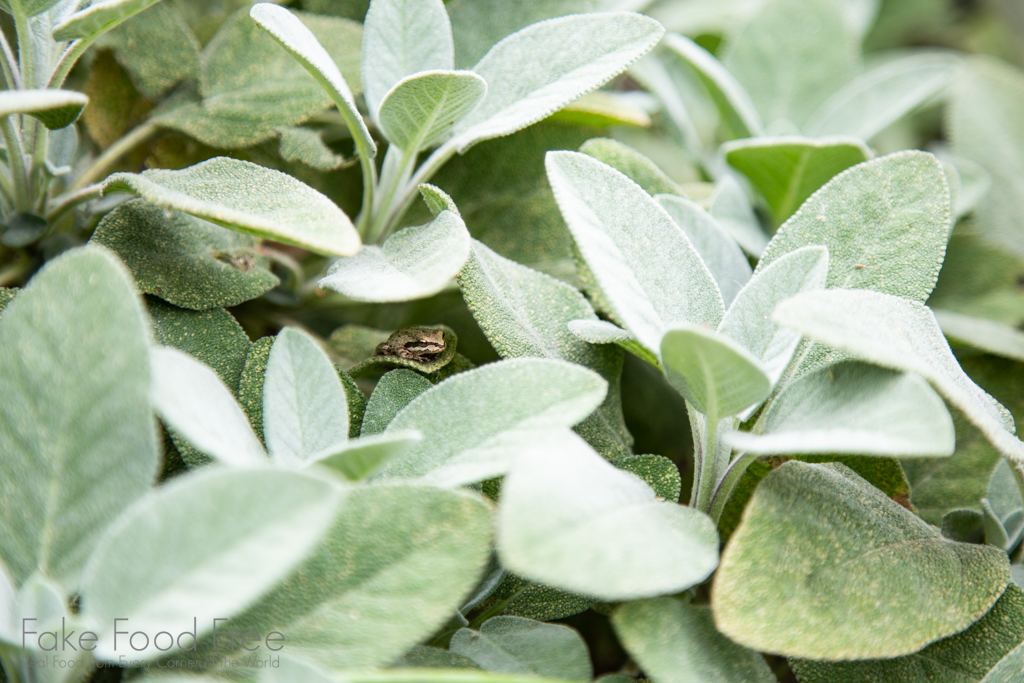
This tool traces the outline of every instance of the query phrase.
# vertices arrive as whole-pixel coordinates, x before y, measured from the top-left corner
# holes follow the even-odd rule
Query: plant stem
[[[23,148],[17,132],[11,122],[11,116],[0,117],[0,133],[3,137],[6,148],[11,175],[12,187],[14,193],[13,200],[15,209],[19,211],[31,211],[32,203],[28,191],[27,173],[24,162]]]
[[[9,90],[19,90],[23,88],[17,61],[4,33],[0,29],[0,64]]]
[[[735,487],[752,462],[756,459],[757,455],[743,453],[732,460],[714,491],[709,508],[709,514],[716,525],[720,520],[726,503]]]
[[[74,192],[101,179],[105,176],[110,168],[125,154],[159,130],[159,125],[149,121],[141,124],[107,148],[82,174],[69,189],[69,192]]]
[[[381,233],[386,234],[391,233],[413,202],[420,184],[428,181],[456,152],[456,147],[448,142],[434,151],[415,172],[412,177],[405,185],[397,201],[392,203],[383,219]]]
[[[396,146],[392,146],[387,150],[382,167],[380,181],[372,210],[372,214],[367,231],[364,237],[364,243],[371,244],[383,239],[387,232],[387,218],[390,213],[392,201],[399,187],[411,172],[411,166],[415,161],[415,155],[409,155],[405,153]]]
[[[51,223],[55,222],[58,219],[67,211],[76,205],[100,196],[102,189],[102,185],[98,184],[94,184],[76,191],[63,194],[54,199],[54,205],[45,215],[46,220]]]
[[[719,429],[720,421],[716,418],[709,416],[706,419],[706,429],[703,435],[703,446],[701,450],[701,465],[697,487],[697,499],[690,504],[697,509],[705,512],[709,511],[717,480],[719,453]]]
[[[46,87],[55,89],[61,87],[70,71],[95,39],[95,37],[91,39],[79,39],[72,41],[61,55],[56,66],[47,83]]]
[[[14,20],[18,45],[18,60],[21,72],[22,86],[30,89],[35,87],[34,68],[34,56],[32,52],[33,41],[28,25],[28,18],[20,13],[14,13]]]

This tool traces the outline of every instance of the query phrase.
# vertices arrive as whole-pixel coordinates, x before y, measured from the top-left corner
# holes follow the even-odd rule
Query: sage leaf
[[[791,460],[769,474],[759,485],[725,550],[712,589],[712,608],[717,627],[732,640],[753,649],[795,657],[833,660],[886,658],[910,654],[935,641],[965,629],[988,611],[1005,589],[1010,577],[1005,553],[995,548],[952,542],[841,464],[814,465]],[[785,562],[767,562],[765,558],[781,556]],[[947,590],[952,583],[960,588],[954,595]]]
[[[488,88],[486,96],[477,108],[456,124],[451,144],[461,153],[477,142],[510,134],[541,120],[616,76],[656,45],[665,31],[658,22],[642,15],[624,12],[598,12],[556,18],[531,25],[505,38],[491,49],[472,69],[486,81]],[[541,55],[537,52],[538,46],[547,46]]]
[[[628,177],[653,196],[660,194],[682,194],[681,188],[652,161],[638,151],[619,141],[609,138],[593,138],[585,143],[579,148],[579,152],[586,154],[616,169]]]
[[[684,322],[717,326],[724,313],[722,298],[711,274],[684,233],[650,195],[618,171],[586,155],[570,152],[549,152],[546,158],[548,176],[561,212],[582,254],[608,299],[615,315],[650,353],[657,356],[663,331],[672,324]],[[659,249],[651,250],[650,244],[659,244]]]
[[[802,128],[815,110],[841,85],[852,79],[859,66],[859,37],[846,24],[837,3],[823,3],[812,0],[773,0],[762,5],[759,11],[731,38],[723,61],[725,66],[746,91],[769,129],[779,121],[787,121],[798,128]],[[785,50],[778,49],[778,36],[786,36]],[[791,30],[798,25],[810,28],[797,32]]]
[[[1024,254],[1024,240],[1020,233],[1018,220],[1021,210],[1021,194],[1024,190],[1024,126],[1017,116],[1024,101],[1024,79],[1018,70],[996,60],[979,56],[967,59],[967,68],[954,85],[947,120],[947,126],[954,153],[977,163],[991,174],[992,186],[987,196],[979,202],[976,211],[980,232],[991,241],[1007,247],[1018,257]]]
[[[747,254],[759,259],[768,243],[768,239],[744,191],[732,176],[727,175],[720,179],[710,200],[709,211],[713,217],[733,238]]]
[[[790,665],[804,683],[859,683],[870,680],[880,683],[959,683],[963,681],[979,681],[983,683],[1011,683],[1020,678],[1002,678],[997,673],[1005,665],[1012,671],[1007,663],[1019,657],[1024,639],[1024,593],[1012,583],[988,613],[964,631],[934,643],[916,653],[901,658],[855,662],[817,662],[805,660],[790,660]]]
[[[933,312],[945,336],[953,341],[966,344],[987,352],[1024,362],[1024,332],[1003,323],[936,308]]]
[[[19,640],[18,636],[19,630],[24,630],[18,628],[18,598],[16,585],[7,568],[6,564],[0,561],[0,641],[15,646]]]
[[[185,352],[214,370],[233,395],[237,390],[251,344],[248,337],[234,317],[223,308],[195,311],[172,306],[157,299],[149,298],[147,304],[152,321],[155,341],[159,344],[172,347]]]
[[[354,257],[337,260],[319,282],[319,287],[337,291],[354,300],[379,303],[405,301],[425,298],[443,290],[465,264],[470,252],[470,237],[462,218],[450,211],[444,211],[426,225],[404,228],[387,239],[383,246],[367,245]]]
[[[433,386],[430,381],[418,373],[405,369],[397,369],[384,374],[374,389],[367,404],[360,434],[364,437],[381,433],[400,411],[415,398]]]
[[[267,336],[259,339],[252,343],[246,356],[237,391],[238,403],[245,413],[254,432],[265,447],[265,440],[263,434],[263,388],[265,381],[265,373],[270,354],[275,338]]]
[[[407,668],[422,669],[426,668],[449,669],[479,669],[473,661],[461,655],[437,647],[418,645],[408,651],[392,665],[392,668]]]
[[[826,247],[810,246],[797,249],[787,254],[758,273],[739,293],[720,323],[718,332],[740,344],[760,362],[774,388],[794,355],[800,340],[799,334],[775,323],[771,318],[771,313],[779,303],[800,292],[824,288],[829,267],[829,255]]]
[[[55,41],[69,41],[79,39],[89,40],[112,29],[134,15],[146,9],[160,0],[100,0],[68,16],[60,23],[53,28],[52,35]]]
[[[114,250],[131,270],[140,292],[157,296],[176,306],[197,310],[234,305],[259,296],[279,284],[279,279],[270,272],[268,260],[256,252],[256,239],[184,214],[167,215],[165,210],[137,198],[122,204],[102,218],[90,241]]]
[[[931,155],[917,151],[905,151],[878,158],[853,167],[835,177],[811,197],[779,230],[766,249],[755,274],[784,254],[803,246],[819,243],[829,248],[830,263],[827,288],[869,289],[923,302],[934,287],[948,238],[950,218],[949,189],[940,163]]]
[[[285,127],[278,130],[279,140],[278,152],[283,160],[290,162],[297,162],[319,171],[326,171],[337,170],[344,164],[345,160],[343,156],[336,153],[325,144],[320,132],[308,127]]]
[[[378,113],[382,102],[389,91],[406,77],[424,71],[454,69],[454,48],[450,22],[442,0],[374,0],[365,16],[362,49],[362,79],[367,106],[374,120],[379,122]]]
[[[325,517],[331,526],[315,553],[245,613],[220,626],[229,631],[266,633],[276,631],[287,634],[288,654],[330,672],[387,665],[440,628],[455,611],[480,578],[491,554],[491,510],[479,496],[466,491],[448,491],[418,486],[387,485],[349,488],[336,515]],[[231,655],[222,636],[215,645],[210,637],[200,642],[196,653],[178,653],[175,658],[202,662],[214,655]],[[236,639],[236,656],[245,655]],[[417,610],[409,611],[408,604],[417,604]]]
[[[78,585],[79,575],[101,532],[123,509],[153,486],[160,458],[148,396],[150,388],[147,321],[129,275],[114,255],[96,246],[73,250],[47,263],[4,309],[0,324],[0,454],[0,465],[6,474],[0,480],[0,551],[13,579],[20,584],[37,570],[71,588]]]
[[[661,342],[661,356],[669,382],[697,410],[706,415],[712,424],[717,423],[719,419],[736,415],[748,407],[765,399],[771,391],[772,383],[761,363],[744,348],[729,338],[698,326],[672,326],[664,335]]]
[[[271,349],[265,375],[263,390],[263,414],[264,436],[271,459],[276,463],[294,466],[306,462],[324,450],[346,442],[348,438],[348,404],[345,390],[331,361],[312,338],[296,329],[286,327],[278,335]]]
[[[636,475],[651,487],[659,497],[672,502],[678,502],[682,486],[681,475],[675,463],[666,457],[652,454],[633,455],[611,461],[617,468]]]
[[[498,552],[503,565],[520,576],[558,588],[606,600],[620,601],[681,591],[704,580],[718,565],[718,539],[711,519],[695,509],[659,500],[653,490],[638,478],[605,461],[583,441],[569,431],[559,431],[523,450],[503,482],[498,519]]]
[[[466,303],[493,348],[504,358],[538,357],[563,359],[594,370],[608,383],[608,393],[602,405],[575,429],[605,457],[621,457],[630,453],[632,438],[624,423],[619,386],[623,361],[622,352],[611,346],[594,346],[579,340],[566,326],[577,319],[600,323],[587,300],[572,287],[541,273],[499,256],[481,243],[474,241],[470,258],[458,279]]]
[[[728,433],[723,437],[734,449],[764,455],[835,453],[900,456],[944,456],[953,454],[955,439],[953,423],[942,400],[926,382],[916,375],[904,374],[855,362],[847,362],[821,369],[805,375],[785,386],[759,421],[764,426],[761,434],[737,431]]]
[[[26,19],[44,12],[56,4],[61,0],[0,0],[0,6],[9,13],[20,19]]]
[[[726,310],[731,305],[737,293],[750,280],[752,270],[740,247],[709,213],[696,204],[685,198],[671,195],[660,195],[655,198],[674,221],[686,234],[690,242],[701,257],[717,284]]]
[[[738,140],[725,144],[722,149],[729,164],[747,176],[768,203],[777,225],[783,223],[817,190],[833,177],[850,167],[872,158],[873,153],[861,140],[847,137],[833,137],[814,139],[791,136]]]
[[[47,89],[45,90],[7,90],[0,93],[0,117],[6,117],[15,114],[27,114],[39,120],[49,129],[62,129],[77,120],[89,99],[83,94],[68,90]]]
[[[962,411],[1001,453],[1019,462],[1024,462],[1024,444],[1014,436],[1014,421],[1009,412],[973,382],[963,371],[952,354],[931,311],[922,304],[882,293],[860,290],[826,290],[804,293],[785,301],[776,308],[774,319],[813,340],[844,351],[863,360],[896,370],[915,373],[925,378],[951,403]]]
[[[775,677],[760,655],[733,642],[717,631],[709,610],[673,598],[661,597],[620,605],[612,614],[612,622],[616,632],[626,648],[646,673],[657,683],[702,683],[713,681],[740,683],[774,683]]]
[[[231,392],[212,369],[183,352],[168,347],[153,347],[150,351],[150,362],[153,381],[151,396],[154,408],[163,420],[186,439],[189,444],[204,454],[226,464],[238,466],[255,466],[267,463],[267,457],[258,438]]]
[[[115,663],[119,655],[114,642],[115,618],[130,618],[129,624],[154,637],[147,645],[132,654],[145,661],[161,655],[165,643],[154,642],[161,630],[176,634],[188,630],[200,638],[214,629],[213,618],[228,618],[241,612],[280,581],[313,550],[329,526],[341,497],[338,489],[326,481],[300,473],[266,469],[241,470],[211,470],[182,477],[141,499],[106,532],[89,564],[83,583],[83,618],[91,622],[101,635],[96,654]]]
[[[385,478],[417,478],[424,483],[443,486],[452,486],[479,481],[503,474],[522,445],[553,429],[571,427],[586,418],[605,398],[607,383],[593,371],[561,360],[530,358],[520,358],[497,362],[452,376],[414,399],[390,423],[384,433],[415,428],[424,434],[424,439],[402,458],[388,464],[378,476]],[[500,396],[501,410],[496,410],[484,396]]]
[[[464,628],[453,634],[448,651],[467,657],[485,671],[542,676],[569,681],[589,681],[594,677],[587,644],[577,631],[564,625],[541,622],[514,616],[497,616],[482,623],[478,631]]]
[[[250,15],[255,22],[276,40],[320,83],[332,98],[350,131],[357,140],[357,147],[360,151],[365,149],[370,157],[376,154],[376,146],[356,106],[352,92],[335,62],[317,39],[313,32],[288,10],[271,3],[259,3],[250,8]]]
[[[324,195],[286,174],[240,160],[218,157],[179,171],[149,169],[140,174],[122,173],[112,174],[103,184],[103,192],[129,192],[170,211],[181,211],[229,228],[308,249],[325,255],[350,256],[359,250],[359,237],[347,216]]]
[[[1015,648],[996,664],[982,680],[981,683],[1012,683],[1020,678],[1024,673],[1024,643]]]
[[[717,109],[722,122],[730,132],[731,138],[743,138],[763,135],[761,118],[748,93],[732,74],[713,55],[690,39],[676,33],[669,33],[664,40],[664,46],[679,58],[692,70],[706,90]]]
[[[405,432],[396,432],[392,434],[367,436],[331,447],[311,457],[309,461],[338,471],[351,481],[358,481],[372,476],[387,462],[405,452],[423,438],[419,432],[410,430]]]
[[[445,138],[452,126],[481,102],[487,92],[487,83],[479,76],[469,71],[431,71],[417,73],[400,81],[386,94],[381,102],[377,117],[386,138],[410,155],[437,144]]]
[[[847,83],[827,100],[810,118],[804,128],[812,136],[843,135],[868,140],[945,89],[954,79],[963,67],[963,60],[951,53],[941,52],[924,52],[890,61],[870,70]]]

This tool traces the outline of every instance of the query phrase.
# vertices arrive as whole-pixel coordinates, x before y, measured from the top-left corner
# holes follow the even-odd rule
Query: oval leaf
[[[759,485],[725,550],[712,590],[712,607],[716,625],[730,639],[759,651],[815,659],[843,660],[893,657],[915,652],[931,642],[965,629],[989,610],[1010,581],[1006,554],[995,548],[953,542],[841,464],[814,465],[791,460],[769,474]]]
[[[110,30],[132,16],[146,9],[160,0],[102,0],[92,4],[85,8],[70,15],[53,28],[52,36],[55,41],[68,41],[80,39],[90,40]]]
[[[661,336],[669,325],[684,322],[717,326],[724,313],[722,299],[713,277],[684,233],[650,195],[620,172],[586,155],[572,152],[549,152],[546,157],[547,173],[561,212],[583,256],[613,308],[613,312],[652,354],[659,354]]]
[[[153,485],[160,459],[149,400],[150,381],[147,320],[128,273],[114,255],[96,246],[73,250],[47,263],[4,309],[0,327],[0,467],[6,474],[0,478],[0,553],[17,583],[39,570],[70,588],[77,585],[79,575],[100,533],[124,508]]]
[[[326,449],[336,447],[348,440],[348,406],[346,393],[332,362],[312,338],[293,328],[285,328],[278,335],[271,349],[264,379],[262,416],[266,445],[272,459],[279,464],[296,465],[309,460]]]
[[[667,331],[661,340],[661,356],[670,384],[713,423],[724,417],[735,415],[753,404],[759,403],[770,394],[772,384],[761,363],[745,349],[727,337],[697,326],[675,326]]]
[[[488,83],[487,96],[473,112],[457,124],[452,143],[461,153],[479,141],[511,134],[543,119],[616,76],[656,45],[665,31],[657,21],[638,14],[625,12],[595,12],[568,16],[535,23],[501,40],[471,69]]]
[[[140,174],[122,173],[113,174],[103,183],[102,192],[131,192],[164,209],[179,210],[223,226],[328,255],[349,256],[359,250],[359,237],[347,216],[324,195],[286,174],[240,160],[218,157],[179,171],[147,170]]]
[[[453,125],[476,107],[486,94],[487,84],[480,76],[468,71],[434,71],[417,73],[398,82],[385,96],[380,105],[378,117],[382,131],[387,139],[410,155],[437,144],[445,138]]]
[[[336,261],[319,283],[320,287],[337,291],[356,301],[377,302],[397,302],[424,298],[440,292],[455,276],[465,263],[470,251],[470,237],[463,221],[457,214],[447,210],[441,212],[430,224],[406,228],[393,235],[380,247],[369,245],[353,257]]]
[[[405,452],[422,439],[422,435],[418,431],[407,431],[363,437],[325,450],[311,458],[310,462],[328,467],[341,473],[350,480],[356,481],[370,477],[382,468],[386,462]]]
[[[61,129],[73,123],[78,118],[88,101],[86,96],[75,91],[47,89],[48,90],[7,90],[0,93],[0,116],[5,117],[14,114],[28,114],[39,120],[49,129]]]
[[[737,450],[763,455],[844,453],[858,455],[901,456],[944,456],[953,454],[955,443],[953,422],[942,400],[923,379],[915,375],[899,373],[856,362],[848,362],[822,369],[801,377],[784,388],[759,420],[764,433],[730,432],[723,439]]]
[[[541,431],[573,426],[589,415],[604,399],[607,383],[592,371],[561,360],[524,358],[497,362],[453,376],[417,397],[392,420],[385,433],[417,428],[424,436],[424,440],[403,457],[385,467],[380,477],[417,477],[437,485],[460,485],[493,477],[504,473],[523,442]]]
[[[594,677],[587,645],[579,633],[565,625],[545,623],[515,616],[499,616],[486,620],[477,631],[466,628],[460,629],[453,635],[449,645],[449,651],[466,657],[486,671],[543,676],[565,680],[589,681]]]
[[[818,244],[828,247],[830,258],[828,288],[870,289],[920,301],[926,300],[935,284],[949,234],[950,200],[948,185],[941,165],[933,155],[917,151],[904,151],[859,164],[836,176],[804,203],[797,212],[781,227],[767,247],[755,273],[787,253],[803,246]]]
[[[326,481],[295,472],[259,469],[251,470],[212,470],[180,477],[141,500],[108,530],[95,552],[83,581],[82,618],[89,620],[101,635],[96,654],[115,663],[124,652],[125,642],[115,619],[128,619],[126,625],[152,636],[147,646],[136,649],[141,639],[136,638],[132,658],[147,659],[162,655],[167,642],[154,642],[160,630],[176,636],[186,630],[200,638],[214,629],[214,618],[228,618],[244,609],[284,577],[313,549],[329,525],[340,498],[339,490]],[[181,646],[192,645],[189,637]]]
[[[619,601],[679,592],[706,579],[718,564],[718,537],[711,519],[697,510],[658,499],[654,491],[640,479],[609,464],[572,432],[551,432],[540,441],[522,452],[503,482],[498,517],[498,551],[503,565],[517,574],[554,587],[607,600]]]

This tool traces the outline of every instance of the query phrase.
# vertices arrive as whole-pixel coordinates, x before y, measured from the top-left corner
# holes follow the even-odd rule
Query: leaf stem
[[[17,12],[13,14],[18,44],[18,61],[20,66],[22,85],[31,89],[35,85],[34,72],[34,56],[31,51],[34,45],[28,23],[29,18]]]
[[[405,185],[397,201],[392,203],[387,209],[387,213],[382,222],[382,234],[390,234],[414,201],[420,184],[428,181],[456,152],[456,146],[449,141],[436,149],[416,171]]]
[[[106,175],[111,167],[125,154],[159,130],[159,126],[151,120],[141,124],[107,148],[76,180],[69,188],[69,192],[74,192],[101,179]]]
[[[102,184],[95,184],[80,189],[76,191],[66,193],[55,198],[53,204],[54,204],[45,215],[46,220],[51,223],[60,218],[63,214],[76,205],[100,196],[102,189]]]
[[[709,416],[705,421],[706,428],[702,435],[703,445],[701,452],[701,464],[697,489],[697,499],[691,505],[697,509],[706,512],[710,510],[711,503],[717,481],[719,447],[719,431],[720,421]]]
[[[79,39],[72,41],[61,55],[46,85],[47,88],[60,88],[73,67],[95,39],[98,35],[91,38]]]
[[[10,46],[5,34],[0,29],[0,69],[1,67],[9,90],[18,90],[23,89],[18,63]]]
[[[364,243],[371,244],[383,239],[388,232],[387,218],[390,214],[391,204],[397,190],[411,173],[411,167],[415,160],[415,155],[409,155],[396,146],[392,146],[387,149],[382,167],[380,181],[367,231],[364,237]]]
[[[712,496],[709,508],[709,514],[716,525],[720,520],[725,506],[735,487],[752,462],[757,458],[756,454],[742,453],[731,462],[722,477]]]
[[[17,132],[11,122],[11,116],[0,117],[0,130],[6,147],[12,183],[14,208],[19,211],[31,211],[32,204],[28,189],[27,174],[24,162],[23,148]]]

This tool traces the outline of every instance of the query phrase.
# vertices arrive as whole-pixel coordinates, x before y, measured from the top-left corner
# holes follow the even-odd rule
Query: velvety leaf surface
[[[1024,362],[1024,332],[1005,324],[952,311],[937,309],[933,311],[945,336],[955,342],[968,345],[989,353]]]
[[[7,90],[0,92],[0,116],[7,116],[20,113],[31,115],[39,120],[49,129],[59,129],[69,125],[77,119],[88,101],[87,97],[80,93],[68,90],[45,89],[47,90]]]
[[[319,131],[308,127],[286,127],[278,130],[279,138],[278,152],[285,161],[301,163],[319,171],[329,171],[338,169],[345,161],[344,157],[336,153],[325,144]]]
[[[387,462],[405,452],[421,439],[421,434],[412,430],[385,435],[381,434],[360,438],[330,447],[312,456],[310,462],[338,471],[350,480],[357,481],[372,476]]]
[[[635,182],[649,194],[653,196],[659,194],[682,194],[678,184],[670,178],[650,159],[631,147],[617,140],[609,138],[594,138],[580,146],[579,152],[586,154],[619,171]]]
[[[663,331],[671,324],[683,322],[716,326],[724,313],[724,307],[713,277],[684,233],[650,195],[618,171],[586,155],[568,152],[550,152],[546,161],[548,176],[563,216],[582,254],[617,316],[650,352],[657,355]],[[650,244],[659,244],[659,249],[651,250]]]
[[[678,502],[681,491],[681,477],[676,464],[666,457],[652,454],[646,454],[625,457],[611,462],[618,468],[631,473],[641,479],[653,489],[658,497],[673,502]]]
[[[654,490],[638,478],[609,464],[574,434],[552,433],[543,441],[522,451],[503,483],[498,520],[498,551],[503,565],[521,576],[559,588],[608,600],[618,601],[678,592],[703,581],[718,564],[718,541],[711,518],[692,508],[658,500]]]
[[[297,125],[331,106],[332,96],[301,63],[249,16],[249,8],[243,7],[230,16],[206,45],[201,56],[201,75],[198,94],[201,98],[182,96],[166,106],[153,120],[160,125],[181,131],[215,148],[247,147],[272,138],[279,127]],[[359,89],[359,46],[363,30],[357,23],[333,17],[295,13],[300,22],[310,30],[354,91]]]
[[[963,66],[963,60],[951,52],[924,52],[889,61],[861,75],[847,83],[828,99],[812,116],[805,126],[806,133],[815,136],[845,135],[864,140],[868,140],[940,92],[953,81]]]
[[[846,26],[837,3],[808,0],[773,0],[764,5],[730,40],[724,59],[724,65],[746,91],[769,128],[777,121],[784,120],[800,129],[814,111],[840,86],[855,76],[858,68],[859,45],[858,36]],[[780,50],[779,36],[785,36],[785,48]],[[804,26],[806,30],[794,31],[793,26]]]
[[[326,481],[298,473],[266,469],[247,470],[212,470],[182,477],[143,498],[108,530],[92,558],[83,581],[83,618],[99,631],[98,656],[116,662],[120,653],[114,643],[115,618],[128,617],[129,623],[149,634],[164,631],[176,634],[195,626],[199,638],[214,629],[213,618],[229,618],[245,609],[302,562],[328,528],[341,496],[338,489]],[[152,639],[147,646],[132,653],[134,657],[149,660],[162,654]]]
[[[507,601],[501,613],[505,615],[522,617],[542,621],[548,621],[578,614],[585,611],[595,603],[594,599],[531,582],[521,578],[510,572],[506,572],[505,577],[492,594],[479,606],[483,608],[495,607],[498,601]]]
[[[1019,226],[1021,199],[1024,194],[1024,124],[1018,115],[1024,102],[1024,79],[1018,70],[993,59],[979,56],[968,59],[968,66],[954,87],[947,122],[953,152],[981,165],[992,175],[992,189],[976,208],[981,231],[987,238],[1009,248],[1016,256],[1024,255],[1024,243]]]
[[[263,433],[263,389],[265,378],[265,372],[275,337],[262,337],[251,344],[243,368],[239,381],[237,394],[239,403],[248,418],[253,430],[261,442],[265,445]]]
[[[335,290],[354,300],[383,303],[425,298],[441,291],[465,264],[470,248],[470,237],[463,220],[452,211],[443,211],[429,224],[402,229],[390,237],[383,246],[367,245],[356,255],[336,261],[319,284],[322,288]]]
[[[155,410],[166,424],[178,435],[186,439],[189,446],[222,463],[237,466],[256,466],[267,463],[267,455],[232,393],[212,369],[183,352],[168,347],[153,347],[150,351],[150,362],[153,379],[151,398]]]
[[[0,323],[0,443],[0,464],[6,474],[0,480],[0,550],[13,578],[20,583],[38,570],[70,587],[77,585],[81,570],[101,532],[128,505],[154,484],[159,458],[149,399],[148,330],[143,308],[127,272],[113,255],[97,247],[74,250],[49,262],[5,308]]]
[[[771,390],[772,383],[761,363],[739,344],[724,336],[695,325],[671,327],[663,336],[661,344],[661,356],[669,382],[690,403],[713,423],[722,418],[734,415],[766,398]]]
[[[103,184],[103,192],[131,192],[164,209],[181,211],[226,227],[289,244],[327,255],[348,256],[359,250],[359,237],[347,216],[328,198],[301,182],[283,173],[241,160],[219,157],[179,171],[149,170],[140,174],[120,173],[110,176]]]
[[[451,669],[458,668],[479,669],[471,659],[437,647],[418,645],[412,648],[407,652],[392,665],[395,668],[432,668]]]
[[[685,233],[716,281],[726,309],[730,307],[738,292],[751,278],[751,269],[746,257],[736,242],[718,223],[709,213],[693,202],[682,197],[667,195],[655,197],[662,207]]]
[[[431,71],[408,76],[400,81],[383,97],[378,113],[381,129],[387,139],[409,154],[434,146],[445,138],[452,125],[473,110],[486,95],[487,85],[484,79],[470,71]]]
[[[608,383],[608,394],[599,408],[577,427],[577,432],[607,458],[629,454],[632,438],[624,424],[619,387],[622,365],[622,352],[611,346],[596,346],[583,342],[571,333],[567,325],[576,319],[598,320],[587,300],[573,288],[546,275],[499,256],[479,242],[474,242],[469,260],[458,277],[464,299],[491,345],[504,358],[537,357],[563,359],[594,370]]]
[[[357,108],[350,88],[335,61],[317,39],[316,35],[294,14],[285,9],[270,3],[259,3],[250,9],[250,16],[260,27],[264,29],[307,70],[330,95],[357,142],[357,148],[364,148],[370,156],[375,154],[376,146]]]
[[[280,464],[296,465],[308,461],[326,449],[336,446],[348,440],[348,404],[345,390],[331,361],[311,337],[295,329],[286,327],[277,335],[269,356],[263,388],[263,412],[264,436],[271,459]]]
[[[684,62],[694,72],[714,103],[722,122],[730,132],[730,137],[745,137],[758,136],[762,134],[761,118],[749,94],[730,71],[723,66],[715,57],[690,39],[675,33],[669,33],[664,40],[665,47],[670,50]]]
[[[710,199],[709,212],[743,249],[748,254],[759,259],[768,243],[768,239],[744,191],[735,178],[726,175],[718,183]]]
[[[539,121],[619,74],[656,44],[665,31],[655,20],[641,15],[623,12],[609,12],[566,16],[538,23],[512,34],[493,47],[472,69],[487,82],[487,95],[476,109],[456,125],[452,144],[461,152],[482,140],[507,135]],[[538,59],[538,49],[544,49],[543,59]]]
[[[748,177],[771,208],[776,224],[783,223],[817,190],[829,180],[846,169],[871,158],[874,154],[860,139],[846,137],[810,138],[785,136],[737,140],[722,146],[728,163]]]
[[[390,422],[385,433],[415,428],[424,434],[424,440],[402,458],[387,465],[379,476],[387,478],[416,477],[426,482],[444,485],[455,485],[483,480],[504,473],[523,444],[540,433],[577,424],[592,412],[605,397],[607,385],[595,372],[561,360],[521,358],[491,364],[453,376],[417,397]],[[501,401],[501,411],[494,410],[494,401]]]
[[[184,214],[168,212],[142,200],[132,200],[120,205],[105,216],[93,233],[92,241],[116,252],[132,272],[141,292],[157,296],[176,306],[198,310],[234,305],[259,296],[277,285],[280,280],[269,271],[269,260],[258,254],[256,239]]]
[[[628,603],[617,608],[612,615],[612,622],[620,639],[648,676],[658,683],[774,683],[775,678],[762,657],[757,653],[734,643],[718,632],[708,609],[691,605],[676,599],[663,597]]]
[[[1010,683],[1020,678],[1002,678],[993,670],[1005,665],[1009,670],[1014,653],[1020,650],[1024,634],[1024,592],[1012,583],[989,612],[963,632],[937,642],[914,654],[894,659],[876,661],[833,663],[790,659],[790,664],[802,683],[962,683],[978,681],[985,683]]]
[[[404,78],[422,71],[439,70],[451,70],[454,66],[454,47],[449,19],[442,0],[380,0],[372,3],[364,21],[364,33],[362,47],[362,78],[367,106],[374,120],[378,120],[378,111],[387,93]]]
[[[1014,421],[1009,412],[973,382],[963,371],[952,354],[931,311],[920,303],[881,293],[861,290],[825,290],[800,294],[779,305],[774,316],[779,323],[795,329],[811,339],[848,353],[863,360],[897,370],[915,373],[929,380],[942,395],[969,418],[1004,455],[1024,463],[1024,445],[1014,435]]]
[[[829,249],[830,265],[827,287],[835,288],[869,289],[923,302],[932,290],[944,255],[950,220],[949,189],[940,163],[931,154],[905,150],[858,165],[836,176],[810,198],[779,230],[768,246],[755,272],[759,271],[784,254],[802,246],[821,243]]]
[[[499,616],[486,620],[477,631],[465,628],[454,633],[449,646],[450,651],[468,658],[487,671],[525,674],[570,680],[589,681],[594,677],[587,645],[578,632],[564,625],[546,623],[513,616]]]
[[[432,387],[432,383],[421,375],[406,369],[397,369],[384,374],[376,386],[368,401],[362,424],[361,435],[366,436],[381,433],[400,411],[415,398]]]
[[[764,431],[759,434],[737,431],[723,437],[736,450],[759,454],[838,453],[890,456],[940,456],[953,454],[955,439],[953,422],[942,400],[926,381],[915,375],[900,373],[856,362],[846,362],[806,374],[785,386],[759,420]]]
[[[393,485],[351,488],[315,554],[249,611],[223,625],[225,630],[269,632],[275,630],[286,634],[288,653],[328,670],[385,666],[442,626],[477,582],[491,553],[491,516],[489,506],[476,495],[462,491],[445,491],[426,487]],[[212,655],[212,639],[206,638],[191,656],[201,661]],[[219,641],[217,655],[227,650]]]
[[[1009,653],[982,679],[982,683],[1013,683],[1021,678],[1024,673],[1024,644],[1017,647]]]
[[[53,29],[53,38],[58,41],[66,41],[91,38],[111,29],[123,21],[155,4],[158,0],[100,0],[68,16]]]
[[[239,324],[229,312],[222,308],[211,309],[206,311],[195,311],[174,307],[149,297],[147,304],[153,324],[153,333],[156,342],[186,352],[215,371],[232,393],[236,392],[251,343]]]
[[[930,643],[963,630],[989,610],[1005,588],[1010,576],[1005,554],[994,548],[951,542],[841,464],[814,465],[791,461],[769,474],[758,487],[724,553],[711,593],[716,626],[734,641],[757,650],[799,657],[836,660],[892,657],[912,653]]]

